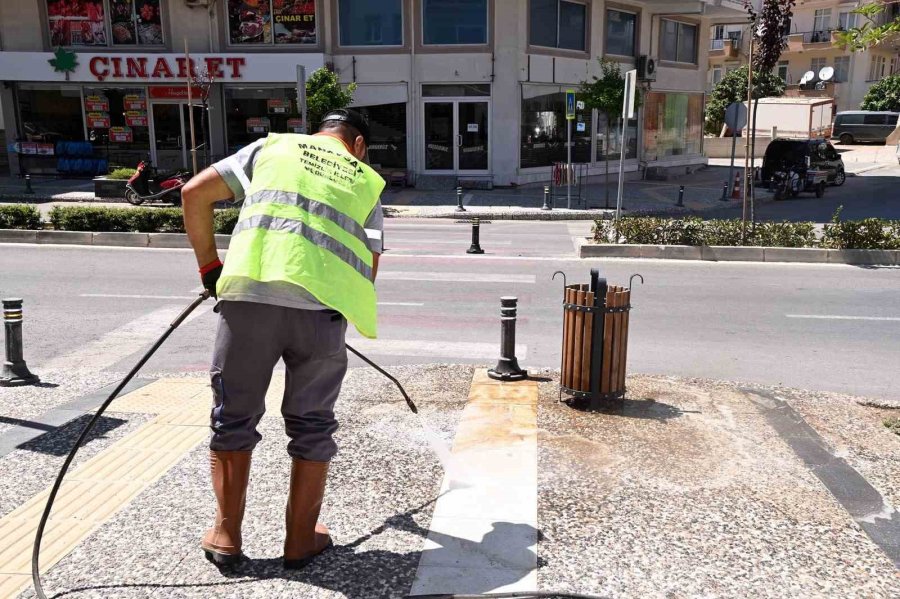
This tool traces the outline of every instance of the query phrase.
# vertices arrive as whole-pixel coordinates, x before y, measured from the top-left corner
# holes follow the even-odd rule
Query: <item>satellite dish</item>
[[[831,80],[834,76],[835,70],[833,67],[827,66],[820,69],[819,74],[819,79],[823,81],[827,81]]]
[[[807,71],[803,76],[801,79],[800,84],[804,84],[811,81],[815,79],[816,75],[813,71]]]

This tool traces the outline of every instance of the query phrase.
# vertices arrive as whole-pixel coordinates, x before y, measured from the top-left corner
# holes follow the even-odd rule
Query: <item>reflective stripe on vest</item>
[[[340,141],[330,137],[271,133],[257,156],[251,182],[229,248],[219,286],[221,299],[243,299],[247,292],[260,302],[277,296],[284,299],[285,291],[296,285],[324,305],[340,312],[366,337],[376,337],[376,298],[372,277],[373,259],[364,226],[384,186],[384,181],[375,171],[348,153]]]

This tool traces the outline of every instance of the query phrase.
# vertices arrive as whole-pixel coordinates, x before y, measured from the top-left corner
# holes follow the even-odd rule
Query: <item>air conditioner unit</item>
[[[646,55],[642,55],[638,57],[636,66],[637,70],[637,76],[639,80],[648,81],[656,81],[656,72],[657,68],[656,59]]]

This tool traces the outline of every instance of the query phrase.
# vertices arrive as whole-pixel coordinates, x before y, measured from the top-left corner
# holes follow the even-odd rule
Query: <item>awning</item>
[[[353,102],[350,107],[362,107],[386,104],[405,103],[408,101],[408,85],[404,82],[399,83],[385,83],[359,84],[353,95]]]

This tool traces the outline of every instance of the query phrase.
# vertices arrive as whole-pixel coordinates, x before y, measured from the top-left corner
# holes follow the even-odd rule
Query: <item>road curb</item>
[[[26,230],[0,229],[0,243],[16,243],[62,245],[81,245],[115,247],[186,248],[192,247],[186,234],[174,233],[93,232],[64,231],[44,230]],[[216,234],[215,238],[218,249],[227,249],[230,242],[231,235]]]
[[[586,239],[578,239],[576,245],[578,246],[577,255],[581,258],[637,258],[708,261],[737,261],[783,263],[819,263],[883,266],[900,266],[900,250],[885,250],[805,248],[715,246],[666,246],[631,244],[595,244]]]

